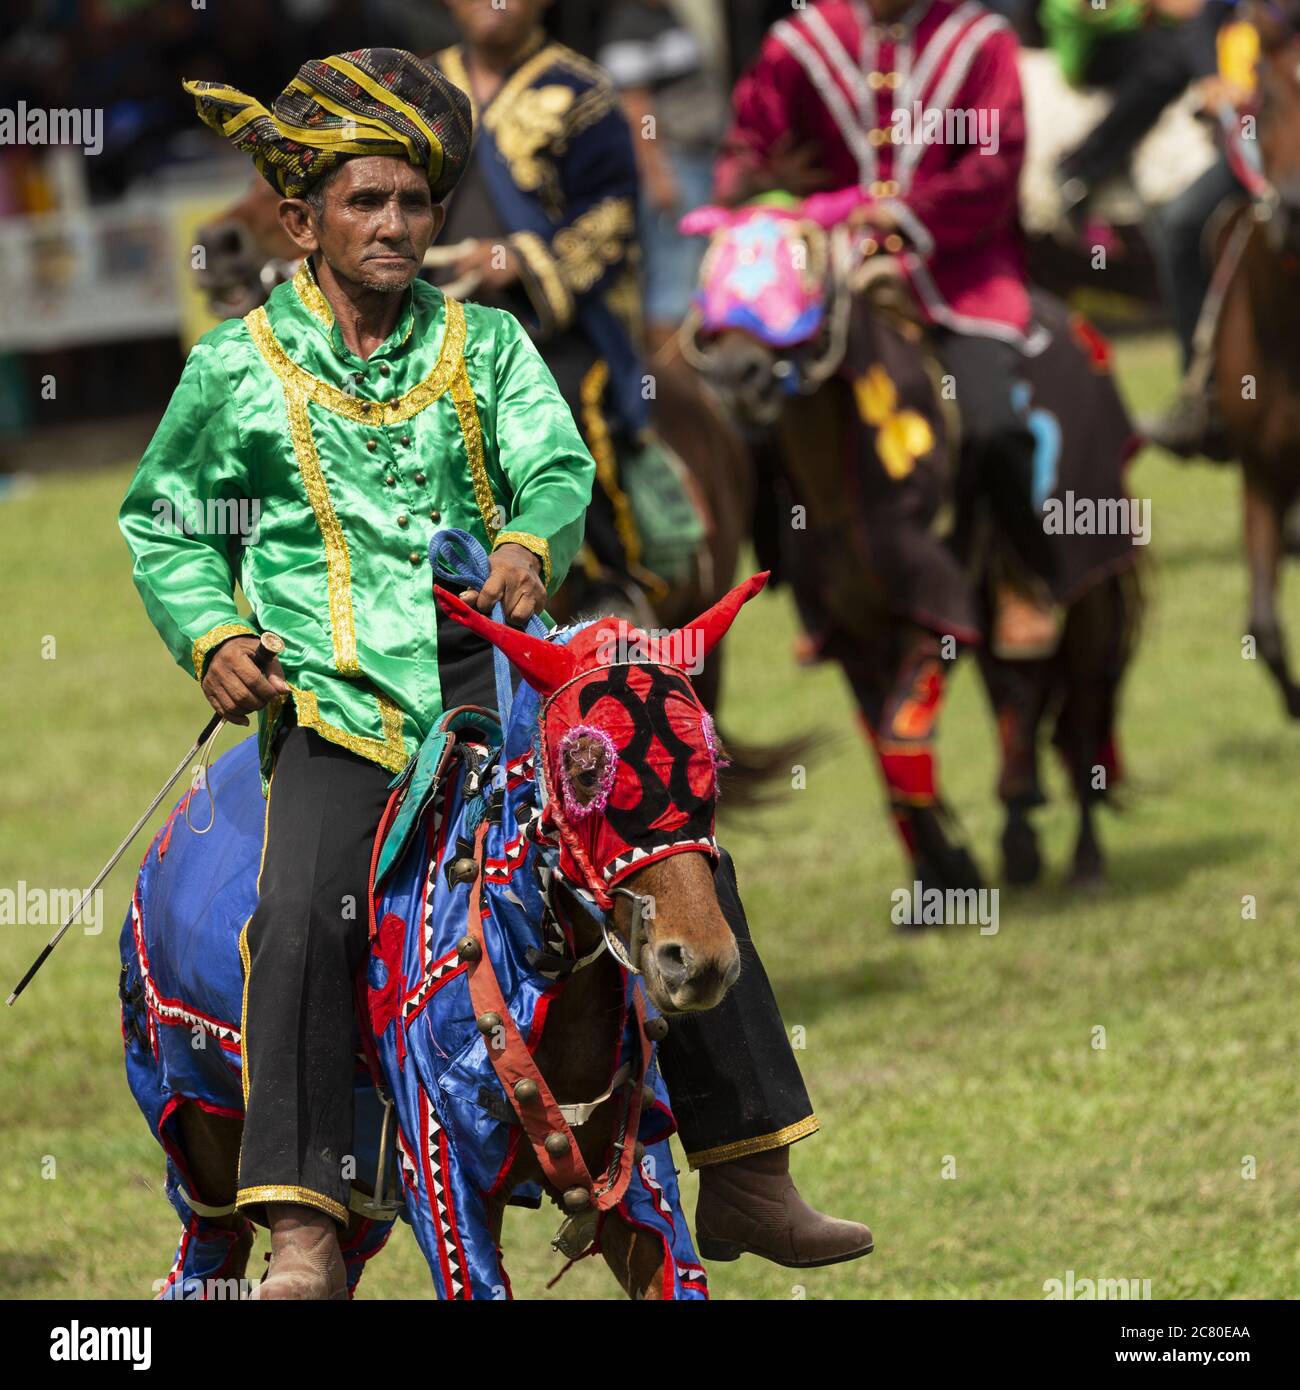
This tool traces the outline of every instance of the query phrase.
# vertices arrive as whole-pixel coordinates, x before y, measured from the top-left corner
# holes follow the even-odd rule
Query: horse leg
[[[600,1252],[627,1296],[635,1300],[662,1300],[665,1284],[665,1261],[668,1257],[663,1240],[655,1233],[641,1230],[625,1221],[616,1209],[605,1215],[600,1232]]]
[[[1130,644],[1131,622],[1123,579],[1114,576],[1089,590],[1071,606],[1055,667],[1063,695],[1054,738],[1066,766],[1079,809],[1079,825],[1070,881],[1075,886],[1094,887],[1104,880],[1104,858],[1096,827],[1095,808],[1112,791],[1118,768],[1114,731],[1118,688]]]
[[[917,880],[926,888],[982,888],[979,872],[939,794],[933,750],[948,669],[935,634],[909,626],[889,634],[874,652],[837,653],[862,714],[863,725],[879,760],[894,821]]]
[[[1300,719],[1300,690],[1291,679],[1286,649],[1276,605],[1279,571],[1283,545],[1282,519],[1285,507],[1248,465],[1244,470],[1244,534],[1250,585],[1249,631],[1257,646],[1258,653],[1277,682],[1290,716]]]
[[[194,1188],[190,1195],[212,1208],[233,1207],[236,1193],[238,1163],[242,1133],[242,1120],[208,1111],[190,1101],[179,1106],[176,1113],[177,1132]],[[213,1224],[227,1230],[243,1233],[247,1227],[251,1249],[251,1225],[239,1212],[233,1210],[226,1214],[204,1218]]]
[[[938,638],[933,633],[906,626],[891,644],[899,655],[890,665],[892,678],[873,728],[873,740],[885,779],[895,823],[913,861],[915,875],[925,888],[961,889],[982,887],[981,875],[938,791],[934,749],[948,666],[941,656]]]
[[[173,1155],[169,1155],[169,1174],[185,1183],[185,1196],[217,1211],[203,1214],[193,1213],[186,1222],[174,1265],[161,1296],[179,1298],[224,1298],[232,1284],[243,1296],[248,1261],[254,1242],[254,1227],[239,1211],[219,1209],[233,1207],[242,1121],[207,1111],[194,1102],[184,1102],[175,1110],[172,1132],[185,1162],[183,1175]],[[179,1210],[193,1212],[188,1203],[173,1195]]]
[[[977,652],[978,664],[996,721],[1001,759],[996,793],[1006,810],[1001,840],[1004,877],[1009,884],[1020,886],[1035,883],[1042,874],[1042,857],[1030,813],[1045,802],[1039,775],[1038,734],[1050,691],[1049,662],[1001,662],[983,645]]]

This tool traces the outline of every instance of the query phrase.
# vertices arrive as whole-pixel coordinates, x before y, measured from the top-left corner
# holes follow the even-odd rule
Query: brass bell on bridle
[[[481,958],[482,952],[480,945],[474,938],[466,936],[457,943],[457,958],[462,963],[475,963]]]
[[[646,1020],[644,1030],[647,1037],[653,1041],[660,1042],[669,1034],[669,1024],[667,1019],[661,1016],[656,1016]]]
[[[567,1156],[570,1151],[570,1144],[566,1135],[558,1131],[549,1133],[544,1141],[544,1147],[550,1156],[557,1159]]]
[[[539,1088],[536,1082],[530,1078],[524,1078],[514,1083],[513,1094],[516,1101],[522,1104],[530,1104],[536,1101],[540,1094]]]
[[[650,1110],[656,1103],[657,1099],[656,1093],[652,1087],[647,1085],[642,1087],[641,1094],[642,1110]]]
[[[485,1036],[492,1034],[501,1027],[502,1021],[500,1015],[495,1012],[489,1011],[477,1016],[476,1023],[479,1030]]]
[[[464,857],[458,857],[451,862],[448,871],[449,880],[453,885],[471,883],[476,879],[478,872],[478,866],[474,858]]]
[[[586,1210],[591,1204],[592,1200],[591,1194],[587,1189],[579,1187],[573,1187],[564,1191],[562,1200],[565,1209],[573,1214]]]

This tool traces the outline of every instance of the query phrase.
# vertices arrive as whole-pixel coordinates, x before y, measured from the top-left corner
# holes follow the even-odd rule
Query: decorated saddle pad
[[[144,857],[120,937],[122,1025],[128,1086],[166,1154],[166,1193],[184,1226],[174,1265],[163,1285],[163,1298],[211,1297],[211,1280],[221,1277],[233,1237],[207,1220],[212,1196],[196,1189],[178,1125],[178,1108],[189,1103],[220,1117],[243,1117],[241,1012],[243,977],[238,938],[255,905],[265,817],[256,736],[243,740],[211,766],[207,780],[215,801],[215,816],[203,790],[188,794],[173,810]],[[356,1112],[353,1147],[358,1173],[373,1181],[377,1169],[382,1108],[369,1071],[359,1054],[354,1086]],[[393,1219],[371,1211],[343,1243],[350,1285],[354,1287],[366,1260],[382,1247]],[[390,1156],[387,1192],[397,1190],[396,1167]],[[354,1189],[353,1207],[360,1212],[366,1198]]]

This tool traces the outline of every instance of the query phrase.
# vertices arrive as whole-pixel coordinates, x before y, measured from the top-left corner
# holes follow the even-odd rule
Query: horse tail
[[[777,800],[777,782],[784,781],[787,789],[798,769],[806,767],[829,741],[826,736],[817,734],[795,736],[772,744],[752,744],[733,740],[719,728],[719,737],[729,762],[722,775],[722,784],[728,804],[747,808],[772,804]]]

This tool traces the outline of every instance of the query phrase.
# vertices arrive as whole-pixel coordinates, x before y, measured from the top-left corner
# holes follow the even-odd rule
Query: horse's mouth
[[[696,339],[694,364],[721,398],[726,408],[746,424],[762,428],[770,427],[779,419],[786,395],[786,381],[794,370],[792,362],[778,356],[771,348],[740,330],[727,330],[721,333],[699,334]]]

